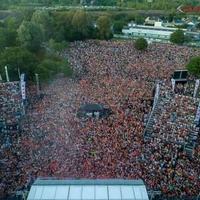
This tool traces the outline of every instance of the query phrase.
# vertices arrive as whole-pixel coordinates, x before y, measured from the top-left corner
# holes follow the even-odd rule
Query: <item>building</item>
[[[181,19],[176,19],[178,20],[173,20],[174,27],[175,26],[180,26],[184,25],[185,21],[184,21]]]
[[[150,24],[154,25],[155,22],[160,21],[162,20],[158,17],[150,16],[148,16],[145,20],[145,24]]]
[[[126,26],[122,29],[122,33],[123,33],[125,37],[133,38],[142,37],[150,41],[162,41],[169,42],[170,36],[172,33],[178,29],[178,27],[167,27],[165,26],[169,25],[168,21],[164,21],[154,17],[147,17],[145,20],[145,24],[150,24],[148,25],[138,25],[133,22],[128,23],[128,26]],[[183,29],[185,35],[189,37],[187,38],[193,38],[193,40],[199,40],[200,36],[200,33],[196,31],[194,31],[195,25],[196,24],[190,20],[189,23],[187,20],[187,23],[182,20],[176,20],[170,25],[182,25],[183,22],[187,24],[187,28],[182,28],[182,31]]]
[[[142,180],[135,180],[113,179],[89,180],[88,179],[72,180],[67,180],[37,179],[34,183],[29,192],[27,200],[149,200],[146,188]]]
[[[162,26],[162,22],[155,22],[154,26],[150,26],[140,25],[132,24],[131,26],[125,27],[122,30],[122,32],[123,34],[135,37],[143,37],[149,39],[156,39],[169,40],[170,36],[177,28],[170,28]],[[186,29],[183,29],[184,32],[186,32]]]

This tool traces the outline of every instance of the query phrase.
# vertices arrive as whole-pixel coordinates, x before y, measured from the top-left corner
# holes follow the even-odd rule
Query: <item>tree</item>
[[[7,28],[1,28],[0,26],[0,50],[2,50],[7,47],[15,46],[16,42],[16,34],[17,36],[16,30],[12,29],[14,30],[10,30]]]
[[[187,70],[192,74],[196,76],[200,77],[200,56],[196,56],[190,59],[188,64],[186,66]]]
[[[197,29],[200,30],[200,23],[197,23],[196,26]]]
[[[27,21],[23,21],[19,28],[17,30],[18,35],[18,39],[22,46],[26,48],[28,51],[33,52],[38,52],[41,48],[42,41],[43,43],[44,41],[44,31],[43,27],[39,24],[37,24],[33,22]]]
[[[116,13],[118,14],[113,14],[112,18],[114,19],[112,20],[120,21],[118,20],[125,21],[127,18],[127,14],[123,13]]]
[[[97,0],[99,1],[94,1],[94,5],[102,6],[100,5],[109,6],[116,6],[117,4],[118,3],[114,0],[108,0],[110,1],[106,0]]]
[[[111,19],[109,17],[105,16],[100,16],[97,20],[98,36],[99,39],[111,39],[113,35],[112,33],[111,26]]]
[[[61,43],[57,43],[52,39],[50,39],[48,43],[50,48],[51,49],[56,52],[59,52],[67,48],[68,44],[67,41],[62,41]]]
[[[134,44],[135,48],[138,50],[143,50],[147,49],[148,45],[148,44],[145,38],[141,37],[137,39],[136,40]]]
[[[173,21],[174,17],[174,16],[171,12],[168,16],[168,21],[171,22]]]
[[[180,45],[184,43],[185,41],[185,37],[184,33],[182,29],[177,29],[177,30],[173,32],[170,36],[170,42],[172,42],[172,43]]]
[[[28,8],[30,7],[26,8],[28,7],[25,8],[21,7],[19,9],[20,13],[22,16],[22,17],[21,21],[25,20],[23,21],[30,21],[32,17],[32,16],[35,11],[32,7]]]
[[[121,33],[123,28],[124,23],[122,22],[124,21],[115,21],[114,24],[113,29],[115,33]]]
[[[35,66],[37,65],[37,60],[35,56],[31,53],[27,51],[22,48],[18,47],[8,47],[10,48],[6,48],[0,55],[0,70],[3,75],[4,76],[5,76],[5,72],[4,67],[7,66],[8,66],[9,76],[10,76],[10,80],[13,81],[19,80],[18,73],[18,69],[22,72],[20,73],[25,73],[27,78],[30,79],[32,79],[34,75]]]
[[[52,79],[56,74],[60,73],[64,73],[65,76],[69,76],[71,75],[71,71],[68,63],[63,59],[53,56],[49,58],[48,57],[41,62],[36,68],[35,73],[39,74],[42,81],[47,81]]]
[[[17,18],[12,17],[8,17],[3,21],[1,22],[0,29],[0,50],[2,50],[7,47],[15,46],[16,44],[17,29],[19,25],[19,24],[16,19]]]
[[[73,41],[77,39],[76,35],[73,33],[75,33],[74,28],[72,24],[73,17],[75,13],[72,11],[68,11],[66,12],[58,13],[54,13],[54,17],[55,25],[53,33],[53,38],[55,42],[62,42],[64,40],[69,41]]]
[[[2,50],[7,46],[6,43],[7,45],[6,34],[6,28],[4,28],[0,27],[0,50]]]
[[[92,37],[90,36],[94,34],[92,33],[94,29],[93,26],[93,24],[91,16],[89,13],[82,10],[78,10],[73,17],[72,24],[74,28],[74,30],[76,30],[78,34],[77,33],[77,37],[79,34],[79,38],[76,39],[85,39],[90,38]]]
[[[36,24],[40,25],[42,26],[44,30],[45,40],[48,41],[53,35],[53,31],[52,31],[54,26],[52,25],[54,25],[54,21],[52,17],[50,15],[48,11],[38,10],[36,10],[33,14],[31,20],[33,22]]]
[[[143,24],[145,20],[144,17],[141,16],[137,14],[135,16],[135,23],[138,24]]]
[[[6,47],[8,47],[15,46],[16,44],[17,33],[17,29],[21,23],[21,22],[14,17],[7,17],[5,21],[6,29],[6,38],[7,42]]]
[[[8,16],[7,18],[6,16],[6,19],[4,21],[5,24],[8,29],[12,29],[16,30],[19,26],[21,23],[20,19],[19,19],[15,17]]]

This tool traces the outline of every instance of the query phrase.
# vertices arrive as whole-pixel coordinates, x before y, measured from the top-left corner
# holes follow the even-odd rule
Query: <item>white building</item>
[[[161,22],[157,21],[159,22],[155,22],[154,26],[137,25],[132,23],[127,26],[129,27],[124,27],[122,30],[122,32],[123,34],[135,37],[143,37],[149,39],[156,39],[154,38],[165,40],[169,40],[171,33],[172,33],[179,28],[173,28],[163,27]],[[186,29],[182,29],[185,33],[186,35]]]

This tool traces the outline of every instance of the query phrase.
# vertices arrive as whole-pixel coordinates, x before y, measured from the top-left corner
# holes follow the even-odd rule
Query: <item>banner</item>
[[[20,81],[23,82],[24,82],[24,80],[25,74],[21,74],[20,77]]]
[[[153,111],[155,107],[158,100],[159,94],[159,83],[157,83],[156,86],[155,94],[153,104],[153,109],[152,109]]]
[[[159,83],[157,83],[156,86],[155,98],[158,99],[159,93]]]
[[[21,81],[21,93],[23,101],[25,99],[26,99],[25,86],[25,82],[23,81]]]
[[[199,79],[197,79],[195,85],[193,96],[194,99],[196,97],[199,86]]]
[[[171,79],[172,87],[173,92],[174,91],[175,85],[175,79]]]
[[[196,122],[198,122],[200,118],[200,101],[199,103],[196,114],[195,121]]]

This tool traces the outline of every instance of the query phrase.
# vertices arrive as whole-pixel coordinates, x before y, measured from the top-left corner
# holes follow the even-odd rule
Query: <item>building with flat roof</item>
[[[37,179],[32,186],[28,195],[27,200],[149,200],[146,188],[142,180],[130,180],[118,179],[90,180],[86,179],[74,180],[63,180]]]
[[[139,37],[143,37],[146,39],[158,41],[158,40],[161,41],[162,40],[169,41],[170,37],[171,34],[179,28],[171,27],[167,27],[163,26],[163,22],[161,21],[155,21],[154,24],[154,26],[138,25],[132,22],[130,23],[122,29],[122,33],[126,36],[135,38]],[[198,32],[194,32],[190,27],[191,25],[189,24],[187,29],[181,29],[183,30],[185,35],[194,39],[194,40],[198,40],[199,37],[200,39],[200,33]]]
[[[150,38],[155,39],[155,38],[165,40],[169,40],[171,34],[179,28],[174,28],[164,27],[158,22],[159,24],[156,23],[154,26],[150,26],[140,25],[133,24],[130,26],[124,27],[122,30],[122,32],[123,34],[135,37],[142,37],[150,39]],[[186,29],[182,29],[185,33],[186,35]]]

